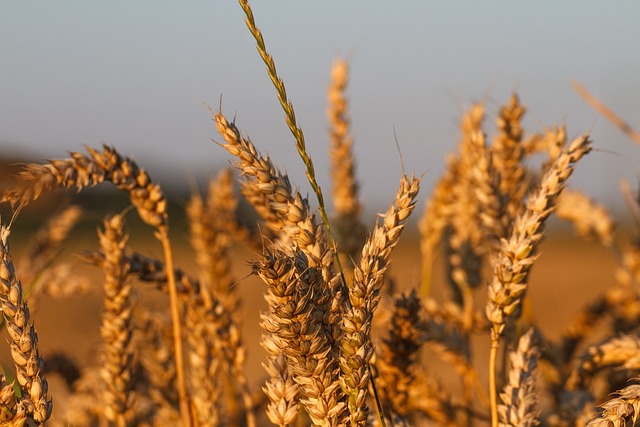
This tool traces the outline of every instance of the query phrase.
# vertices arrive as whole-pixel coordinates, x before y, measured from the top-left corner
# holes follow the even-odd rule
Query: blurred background
[[[591,108],[570,88],[573,80],[580,82],[633,126],[640,129],[640,24],[640,2],[624,1],[608,7],[597,1],[573,1],[518,4],[504,1],[408,2],[401,5],[380,1],[326,2],[253,1],[254,14],[286,85],[315,163],[321,185],[328,187],[326,92],[332,60],[344,56],[351,62],[350,100],[359,177],[370,214],[384,208],[393,196],[402,169],[394,138],[394,128],[407,170],[425,174],[422,201],[443,169],[445,154],[455,148],[459,136],[458,125],[463,110],[479,100],[487,103],[487,134],[493,134],[496,111],[515,90],[528,108],[525,131],[538,132],[551,125],[566,123],[569,137],[590,131],[597,149],[579,166],[573,184],[611,207],[622,208],[618,179],[637,180],[640,149]],[[242,11],[234,0],[186,2],[150,1],[126,2],[29,2],[7,1],[0,3],[0,150],[6,158],[38,160],[66,156],[67,151],[107,143],[130,155],[167,189],[185,190],[193,182],[203,180],[228,163],[229,155],[210,140],[219,139],[205,103],[217,109],[222,95],[224,113],[237,116],[237,124],[264,153],[269,153],[305,192],[310,191],[274,91],[243,20]]]

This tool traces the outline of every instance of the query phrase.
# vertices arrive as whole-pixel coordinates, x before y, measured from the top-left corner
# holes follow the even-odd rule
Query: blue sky
[[[477,100],[487,100],[487,134],[493,134],[495,112],[515,89],[529,109],[525,122],[526,130],[534,132],[565,121],[570,137],[590,130],[597,149],[577,169],[574,185],[607,204],[621,204],[617,181],[623,177],[635,183],[639,177],[640,149],[591,109],[570,88],[575,78],[638,129],[640,122],[640,2],[622,1],[607,7],[596,1],[530,2],[483,1],[435,2],[332,1],[319,2],[253,1],[254,14],[287,87],[318,171],[320,183],[329,191],[325,105],[330,66],[335,56],[347,56],[351,62],[350,101],[362,193],[372,209],[382,209],[392,198],[402,169],[394,140],[395,127],[407,170],[425,173],[422,202],[443,169],[445,154],[455,149],[458,138],[458,122],[464,108]],[[219,139],[204,103],[217,107],[221,94],[225,114],[236,115],[239,128],[292,177],[305,193],[310,191],[275,95],[235,1],[184,1],[86,2],[4,1],[0,3],[0,149],[9,154],[28,152],[42,159],[66,156],[67,151],[105,142],[132,156],[164,185],[188,184],[190,179],[207,177],[228,163],[229,156],[210,140]]]

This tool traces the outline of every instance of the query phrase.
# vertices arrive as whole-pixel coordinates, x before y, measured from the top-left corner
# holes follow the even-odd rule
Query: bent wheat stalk
[[[151,180],[147,172],[139,167],[134,161],[120,155],[116,149],[104,144],[102,152],[88,147],[89,156],[76,152],[70,152],[71,158],[52,160],[47,164],[27,164],[19,175],[20,184],[5,191],[0,202],[9,202],[12,206],[25,205],[35,200],[43,193],[58,188],[70,188],[75,187],[79,190],[97,185],[106,181],[113,183],[118,189],[127,192],[141,219],[146,223],[156,229],[155,235],[162,244],[166,264],[174,337],[174,346],[177,368],[177,374],[181,413],[185,426],[191,425],[188,397],[184,367],[184,360],[179,306],[175,282],[173,254],[170,242],[166,199],[160,187]]]

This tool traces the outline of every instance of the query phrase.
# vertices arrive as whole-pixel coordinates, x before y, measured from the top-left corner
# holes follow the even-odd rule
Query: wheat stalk
[[[176,357],[181,413],[185,425],[191,425],[185,374],[181,324],[173,266],[173,254],[168,233],[167,201],[160,187],[151,180],[147,172],[130,159],[121,156],[114,148],[104,145],[102,153],[87,146],[89,156],[73,151],[68,159],[51,160],[48,164],[27,164],[19,175],[20,184],[4,192],[0,202],[9,202],[13,205],[25,205],[35,200],[42,194],[58,187],[67,188],[75,187],[79,190],[99,184],[106,181],[112,182],[120,190],[127,192],[140,217],[143,221],[157,230],[156,236],[162,245],[166,263],[171,267],[167,269],[174,338],[174,349]]]

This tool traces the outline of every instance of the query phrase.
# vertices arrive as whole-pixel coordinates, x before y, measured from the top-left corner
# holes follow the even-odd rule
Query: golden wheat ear
[[[371,338],[372,319],[380,299],[380,293],[385,273],[389,267],[391,252],[396,245],[408,219],[414,209],[419,188],[420,179],[413,176],[409,177],[405,175],[401,179],[400,185],[396,193],[395,203],[391,205],[376,225],[363,248],[360,263],[355,267],[353,285],[349,288],[348,303],[343,308],[340,366],[341,370],[340,383],[347,396],[351,426],[364,425],[367,421],[369,411],[367,403],[368,387],[371,375],[368,365],[373,353],[373,344]]]
[[[557,206],[557,199],[573,171],[575,163],[591,150],[591,143],[586,135],[573,140],[548,167],[536,191],[529,196],[524,207],[516,217],[512,232],[508,239],[502,239],[501,247],[493,267],[493,277],[488,289],[488,300],[485,313],[491,324],[490,379],[490,394],[492,405],[492,418],[495,424],[498,417],[497,406],[496,362],[499,341],[508,320],[519,316],[522,300],[527,289],[527,279],[536,256],[535,252],[541,241],[543,225]]]
[[[353,138],[350,132],[350,120],[348,116],[348,103],[345,93],[348,81],[349,71],[348,63],[344,60],[339,59],[334,61],[331,73],[331,82],[329,86],[327,95],[328,101],[327,114],[330,128],[329,132],[330,146],[332,197],[334,209],[335,238],[339,243],[339,249],[343,259],[342,264],[348,270],[352,260],[357,262],[360,249],[364,243],[366,236],[366,229],[361,219],[362,205],[359,199],[359,186],[355,172],[355,160],[353,150]]]
[[[534,331],[531,329],[520,337],[516,351],[511,351],[509,357],[511,366],[508,376],[508,381],[500,395],[502,402],[498,408],[500,423],[511,426],[534,426],[539,424],[538,417],[538,404],[537,393],[535,388],[536,382],[537,361],[539,356],[539,351],[534,339]]]
[[[124,257],[125,248],[128,237],[124,230],[124,217],[117,213],[104,221],[104,229],[98,233],[101,247],[104,253],[105,259],[103,266],[105,276],[104,287],[104,307],[100,332],[103,340],[100,375],[104,385],[103,402],[103,413],[106,419],[118,426],[126,426],[129,409],[133,403],[132,365],[133,357],[131,345],[131,338],[133,330],[133,304],[132,285],[128,279],[129,267]]]
[[[300,401],[314,425],[341,425],[345,422],[346,410],[343,393],[336,379],[338,370],[337,360],[330,356],[332,345],[322,321],[324,308],[316,303],[314,294],[319,282],[323,280],[321,270],[310,266],[306,255],[301,251],[296,251],[293,256],[278,251],[272,252],[265,249],[259,263],[255,266],[258,275],[267,284],[268,292],[267,301],[270,307],[269,315],[263,317],[263,325],[266,333],[285,357],[287,368],[300,390]],[[267,388],[271,402],[275,403],[282,400],[274,388]],[[273,350],[272,367],[276,368],[277,353]],[[280,371],[274,371],[278,376],[286,378],[286,374]],[[280,411],[278,417],[282,421],[286,415]],[[293,405],[286,403],[289,408]]]
[[[0,305],[9,337],[9,343],[12,357],[16,371],[16,377],[22,396],[14,412],[10,412],[15,416],[23,419],[27,418],[38,424],[42,424],[50,418],[52,411],[52,403],[48,396],[48,384],[42,373],[44,363],[38,348],[38,339],[27,302],[23,298],[22,284],[15,275],[14,265],[9,250],[9,242],[10,228],[2,223],[0,227]]]

